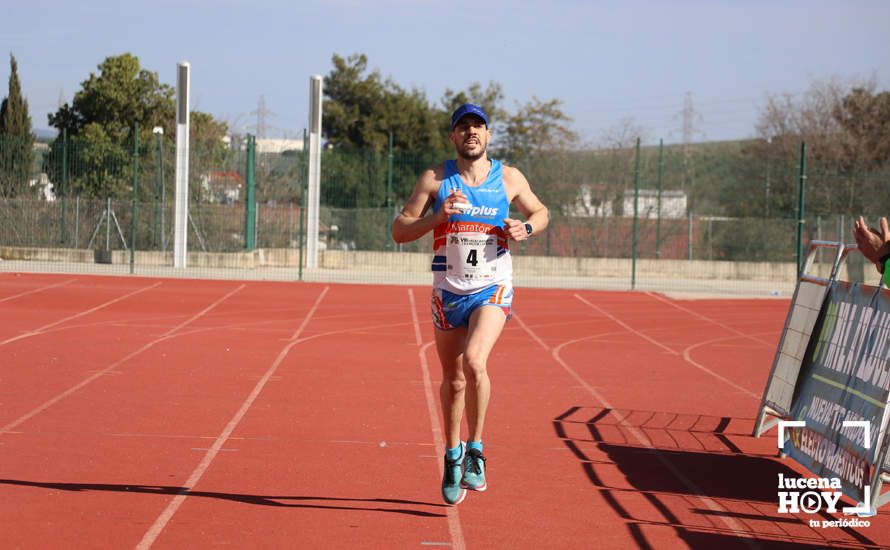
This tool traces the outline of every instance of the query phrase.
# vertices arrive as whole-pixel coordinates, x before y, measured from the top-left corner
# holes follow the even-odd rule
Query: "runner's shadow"
[[[84,491],[103,491],[129,493],[163,495],[182,495],[190,497],[199,497],[221,499],[255,505],[298,508],[337,510],[382,512],[423,517],[445,517],[445,513],[435,513],[417,509],[382,506],[372,506],[376,504],[387,505],[427,506],[437,508],[446,507],[442,504],[398,499],[375,498],[367,499],[355,498],[281,495],[257,495],[189,490],[183,487],[142,485],[45,482],[5,479],[0,479],[0,484],[50,489],[75,492]],[[358,506],[339,505],[326,503],[356,503]]]

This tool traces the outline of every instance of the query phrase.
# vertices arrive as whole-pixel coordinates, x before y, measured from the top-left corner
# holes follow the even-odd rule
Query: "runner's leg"
[[[466,405],[469,434],[468,440],[481,441],[485,418],[490,398],[490,381],[487,370],[487,360],[504,327],[507,318],[502,308],[495,306],[483,306],[478,308],[471,314],[462,363],[462,368],[467,388],[466,393]]]
[[[442,368],[442,382],[440,388],[440,396],[444,421],[444,425],[447,448],[456,448],[460,443],[460,433],[465,401],[465,389],[467,384],[462,365],[463,351],[467,336],[467,327],[461,326],[450,330],[435,330],[435,336],[436,346]]]

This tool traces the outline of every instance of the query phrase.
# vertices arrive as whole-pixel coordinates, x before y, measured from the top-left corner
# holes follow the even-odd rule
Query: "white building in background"
[[[201,175],[200,182],[202,193],[202,199],[207,202],[223,204],[233,204],[239,201],[244,182],[242,176],[236,171],[211,171]]]
[[[663,190],[661,194],[661,219],[674,219],[686,217],[687,209],[687,197],[684,191],[676,190]],[[658,190],[652,189],[640,189],[638,197],[638,217],[643,218],[650,218],[655,219],[659,217],[658,202]],[[624,190],[623,207],[623,213],[625,217],[633,217],[634,209],[634,189]]]
[[[29,180],[29,187],[36,190],[37,195],[42,199],[48,202],[56,201],[56,196],[54,192],[54,184],[51,183],[47,174],[45,173],[40,173],[38,177]]]
[[[611,200],[604,199],[605,191],[602,187],[598,193],[589,184],[580,186],[575,202],[562,208],[566,216],[573,217],[591,218],[590,217],[606,218],[614,216],[617,209]],[[661,215],[662,219],[671,218],[685,218],[687,210],[687,197],[685,192],[677,190],[663,190],[661,196]],[[654,189],[639,189],[638,214],[640,218],[650,218],[654,219],[658,217],[658,191]],[[624,217],[633,217],[634,189],[625,189],[621,202],[621,212]]]
[[[288,151],[304,151],[304,146],[303,139],[286,139],[264,138],[256,138],[256,153],[275,153],[279,154]],[[247,141],[246,136],[240,136],[233,137],[228,135],[223,138],[223,142],[228,146],[235,149],[243,151],[247,149]]]
[[[256,149],[257,153],[282,153],[286,151],[303,151],[304,145],[302,138],[300,139],[284,139],[258,138],[256,141]]]
[[[596,217],[611,217],[613,213],[611,202],[603,199],[602,196],[596,196],[590,185],[584,184],[579,187],[578,195],[574,204],[566,205],[563,209],[566,216],[573,217],[581,217],[585,218]]]

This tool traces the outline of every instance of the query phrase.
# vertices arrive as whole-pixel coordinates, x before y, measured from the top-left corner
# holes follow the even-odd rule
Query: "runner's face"
[[[458,155],[467,160],[477,160],[485,155],[488,141],[491,135],[483,120],[475,115],[467,115],[460,119],[450,134],[450,139],[454,143]]]

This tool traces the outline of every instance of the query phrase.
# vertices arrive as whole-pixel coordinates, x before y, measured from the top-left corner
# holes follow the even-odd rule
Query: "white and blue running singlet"
[[[461,295],[475,293],[493,285],[512,281],[512,262],[506,235],[503,229],[503,220],[509,216],[509,204],[504,184],[501,162],[492,159],[488,178],[478,186],[467,185],[458,173],[454,159],[445,162],[444,179],[433,204],[433,211],[437,213],[452,190],[461,190],[466,196],[472,208],[463,213],[451,215],[448,221],[437,226],[434,231],[432,270],[434,274],[434,287]]]

